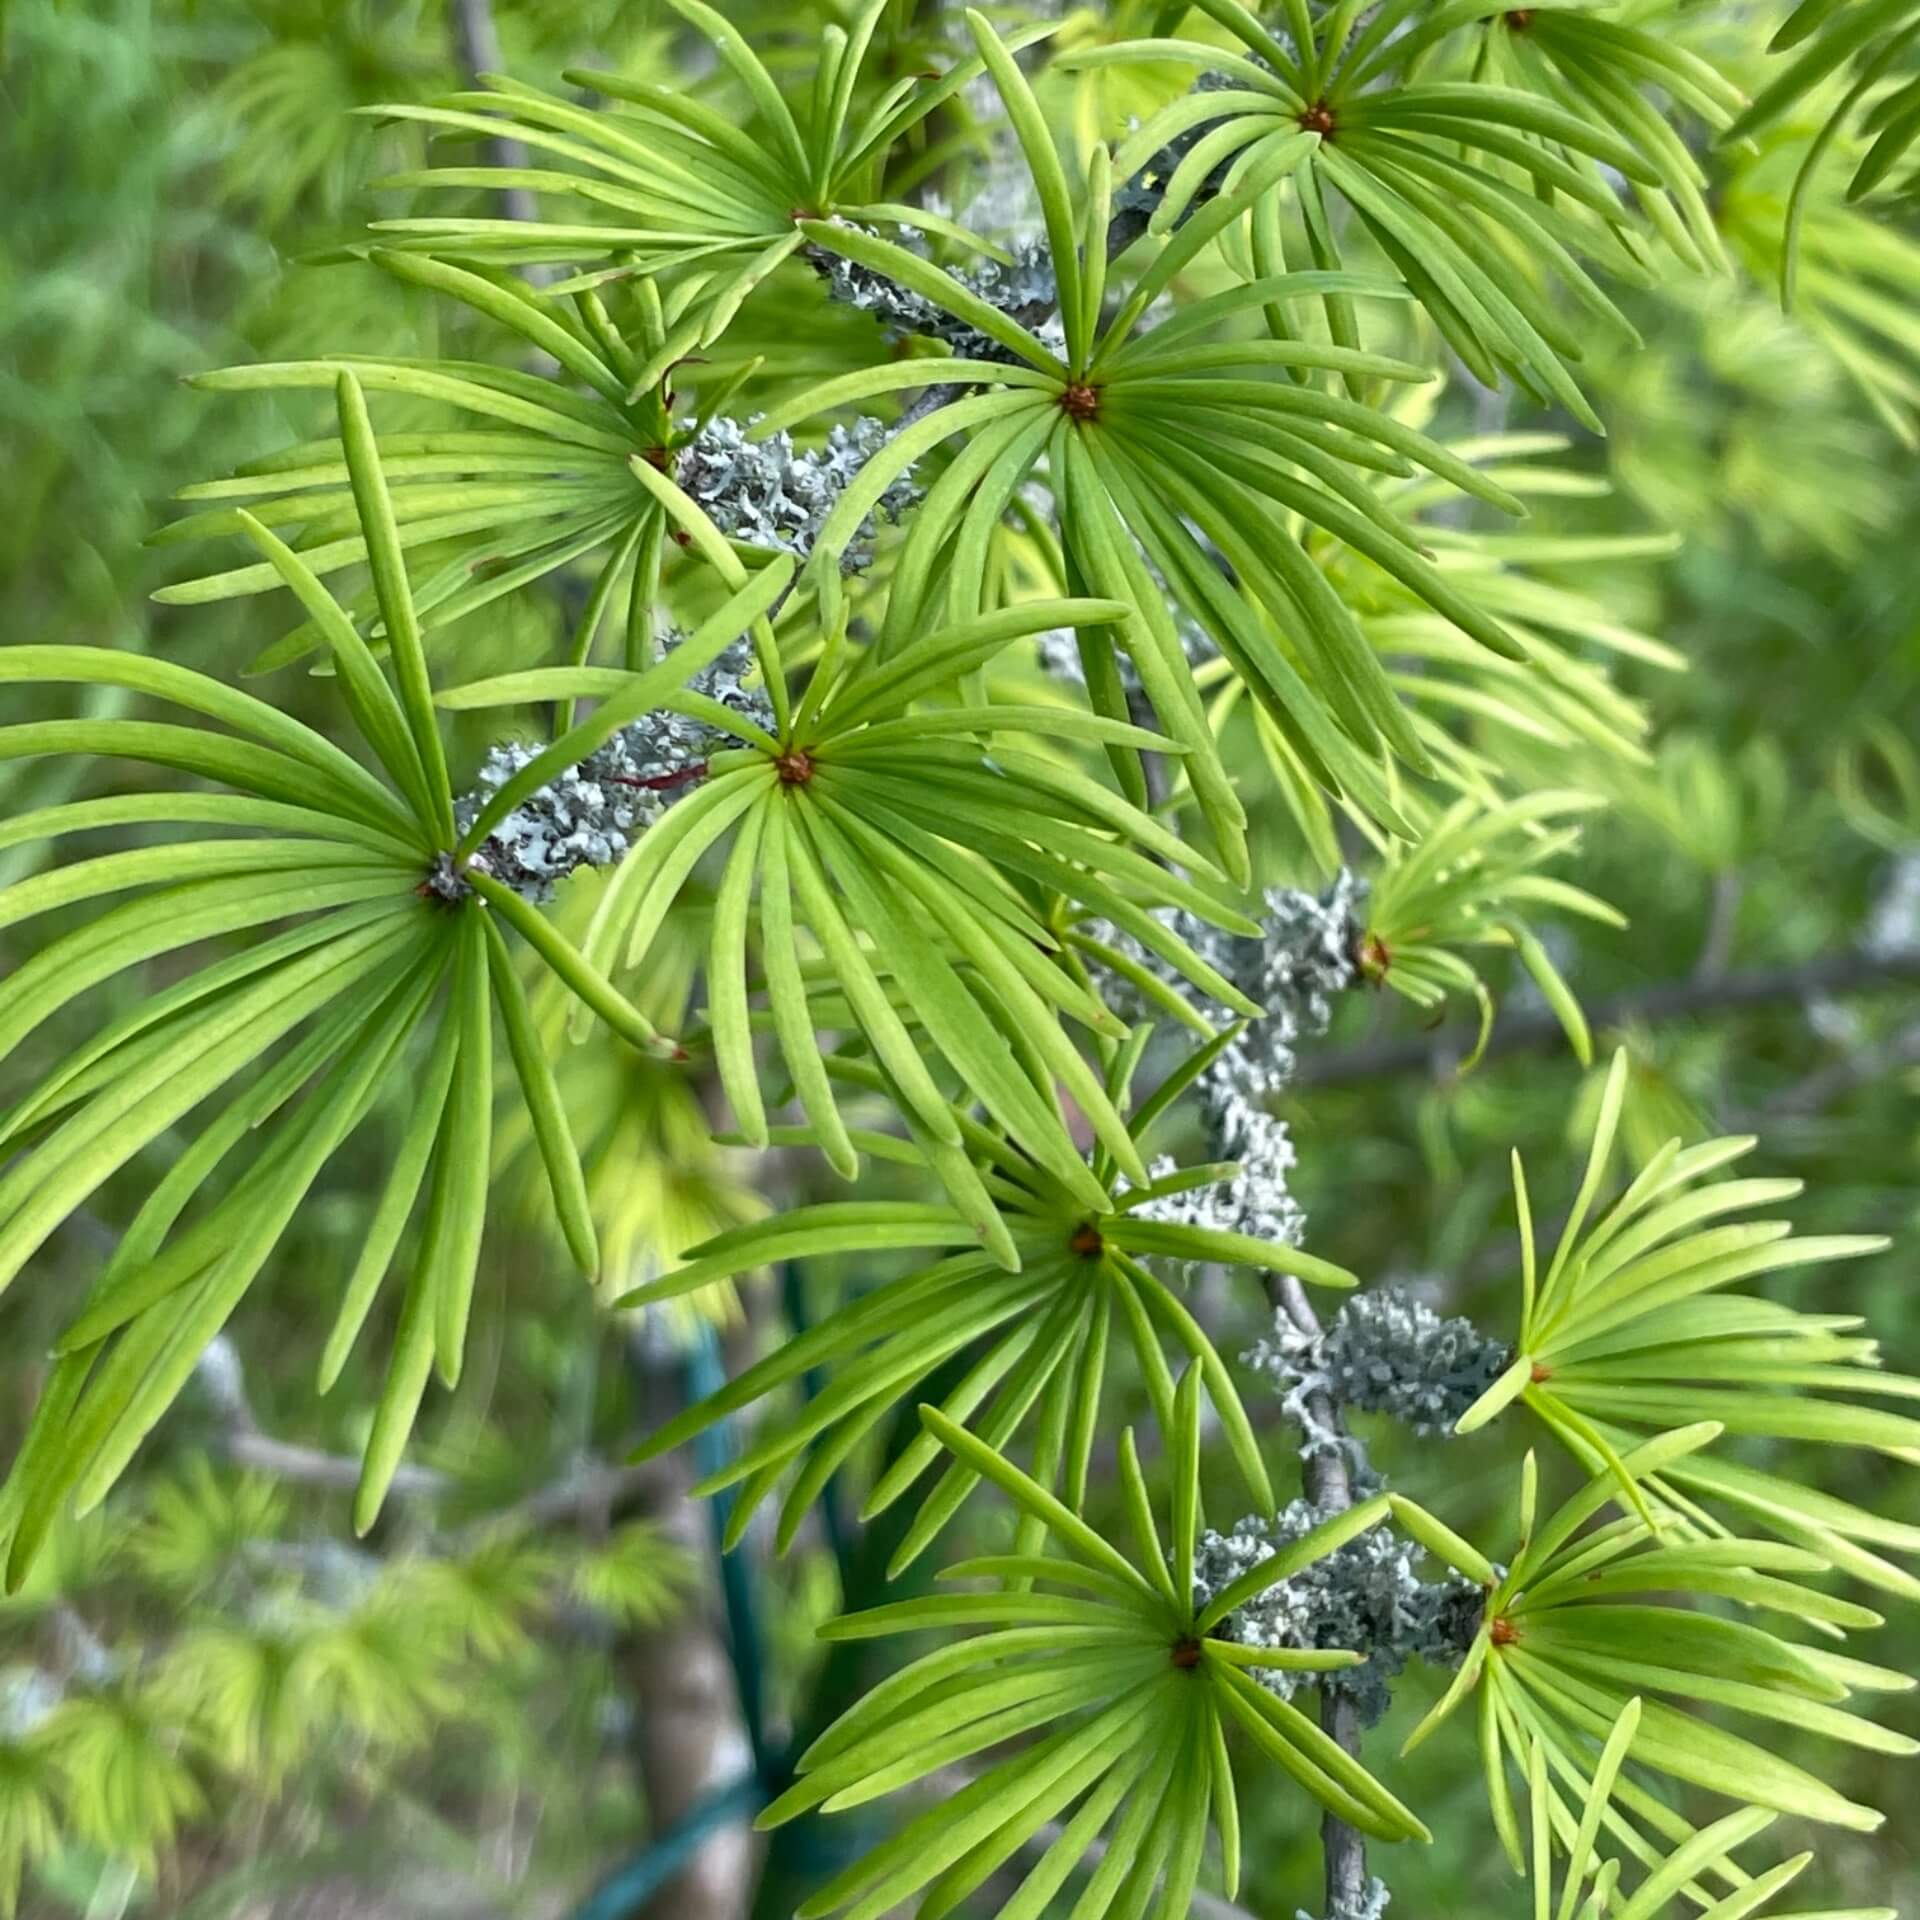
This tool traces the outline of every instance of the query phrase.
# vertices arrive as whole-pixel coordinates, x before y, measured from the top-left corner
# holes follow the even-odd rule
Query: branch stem
[[[1358,1830],[1328,1811],[1322,1819],[1322,1840],[1325,1868],[1325,1910],[1329,1920],[1340,1913],[1358,1911],[1368,1885],[1365,1839]],[[1336,1446],[1308,1450],[1303,1461],[1304,1494],[1324,1516],[1345,1512],[1353,1503],[1353,1487],[1346,1450]],[[1321,1688],[1322,1729],[1347,1753],[1358,1756],[1361,1730],[1356,1704],[1336,1687]],[[1323,1328],[1301,1282],[1294,1275],[1270,1275],[1268,1296],[1305,1336],[1318,1337]],[[1307,1392],[1307,1409],[1318,1426],[1345,1432],[1340,1408],[1323,1387]]]

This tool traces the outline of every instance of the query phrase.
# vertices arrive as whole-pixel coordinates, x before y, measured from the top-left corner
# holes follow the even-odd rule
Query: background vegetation
[[[687,1465],[618,1466],[632,1441],[853,1276],[833,1269],[769,1275],[646,1313],[606,1302],[718,1227],[811,1195],[809,1162],[710,1145],[711,1089],[677,1068],[592,1048],[566,1066],[586,1114],[605,1261],[593,1291],[566,1272],[522,1141],[501,1140],[496,1182],[525,1206],[487,1245],[466,1375],[427,1415],[387,1520],[359,1547],[342,1545],[372,1375],[316,1397],[312,1362],[365,1222],[381,1136],[365,1136],[366,1180],[335,1174],[179,1409],[102,1512],[60,1534],[23,1593],[0,1606],[0,1905],[46,1915],[562,1914],[601,1887],[607,1916],[651,1896],[619,1863],[781,1728],[819,1716],[851,1679],[810,1635],[886,1554],[841,1501],[781,1559],[753,1536],[723,1589]],[[1908,202],[1870,222],[1839,204],[1844,165],[1815,193],[1800,313],[1784,318],[1773,286],[1786,188],[1830,97],[1714,167],[1711,211],[1735,270],[1672,278],[1630,299],[1645,346],[1599,356],[1583,375],[1608,438],[1576,437],[1568,482],[1508,548],[1511,561],[1685,658],[1685,673],[1629,656],[1619,677],[1658,719],[1649,763],[1607,773],[1613,805],[1585,828],[1579,879],[1630,917],[1554,950],[1607,1042],[1630,1049],[1629,1142],[1757,1130],[1766,1171],[1805,1178],[1804,1230],[1891,1233],[1896,1248],[1831,1280],[1908,1368],[1920,1352],[1911,1252],[1920,1215],[1920,509],[1920,231]],[[368,183],[423,160],[417,133],[348,112],[445,90],[491,59],[483,13],[423,0],[11,0],[0,45],[1,612],[6,640],[112,644],[224,671],[264,642],[250,604],[169,610],[147,596],[194,565],[148,540],[174,493],[315,425],[295,402],[196,394],[179,377],[213,365],[331,350],[511,357],[504,343],[367,266],[312,263],[401,198]],[[1459,1009],[1435,1027],[1394,995],[1350,993],[1287,1098],[1313,1251],[1503,1330],[1514,1318],[1508,1145],[1546,1166],[1595,1097],[1527,982],[1492,966],[1502,1017],[1488,1061],[1458,1076],[1471,1022]],[[1517,1914],[1521,1897],[1488,1844],[1478,1782],[1438,1740],[1391,1777],[1438,1837],[1395,1861],[1396,1904],[1410,1914]],[[653,1],[500,0],[490,20],[509,71],[547,83],[566,65],[684,60],[672,16]],[[37,1391],[46,1341],[140,1189],[132,1181],[60,1235],[0,1309],[0,1455],[10,1453]],[[1477,1537],[1498,1537],[1513,1476],[1498,1447],[1446,1456],[1381,1427],[1382,1464]],[[437,634],[463,680],[547,658],[578,597],[565,581]],[[1303,1800],[1247,1804],[1247,1909],[1282,1914],[1312,1898],[1317,1840]],[[1810,1904],[1901,1903],[1920,1843],[1899,1818],[1871,1842],[1827,1835]],[[1775,1465],[1901,1521],[1920,1522],[1920,1476],[1879,1456],[1781,1449]],[[695,1854],[654,1910],[742,1911],[747,1844],[735,1826]],[[1777,7],[1738,0],[1690,8],[1686,27],[1752,89]],[[799,270],[742,319],[794,352],[851,321]],[[1487,394],[1462,374],[1441,405],[1453,429],[1565,429],[1566,420]],[[773,59],[835,10],[737,0],[726,9]],[[1318,884],[1311,853],[1280,813],[1255,823],[1261,880]],[[1098,119],[1115,79],[1050,75],[1041,96],[1067,139]],[[826,1864],[846,1836],[805,1829],[761,1887],[765,1907]],[[77,796],[72,774],[0,765],[0,814]],[[1070,11],[1059,44],[1148,31],[1152,8]],[[1911,1796],[1872,1754],[1847,1753],[1836,1785],[1884,1807]],[[1895,1605],[1872,1657],[1920,1672],[1920,1611]],[[998,135],[985,121],[955,143],[955,190],[990,176]],[[325,725],[326,691],[295,668],[264,683],[269,697]],[[1261,1314],[1220,1287],[1199,1301],[1227,1351]],[[1418,1674],[1376,1743],[1387,1753],[1438,1686]],[[476,723],[456,783],[486,742]]]

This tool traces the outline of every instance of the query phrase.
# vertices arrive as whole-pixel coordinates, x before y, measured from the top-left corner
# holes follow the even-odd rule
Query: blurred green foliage
[[[0,1611],[0,1905],[20,1872],[25,1912],[270,1913],[303,1884],[384,1883],[397,1911],[436,1874],[455,1874],[490,1911],[548,1911],[643,1826],[606,1627],[661,1615],[687,1571],[645,1526],[497,1530],[483,1523],[590,1453],[613,1454],[659,1414],[624,1361],[632,1329],[603,1306],[693,1242],[805,1183],[778,1154],[756,1169],[707,1141],[699,1088],[674,1070],[593,1049],[574,1060],[609,1264],[597,1295],[562,1277],[536,1182],[506,1140],[499,1174],[524,1202],[518,1229],[488,1246],[467,1376],[427,1425],[422,1460],[457,1490],[406,1506],[366,1556],[344,1549],[345,1494],[245,1477],[224,1456],[233,1416],[212,1385],[161,1434],[107,1510],[61,1536],[24,1596]],[[1622,1137],[1642,1160],[1669,1137],[1759,1131],[1761,1170],[1803,1177],[1802,1231],[1891,1233],[1897,1248],[1834,1279],[1900,1365],[1920,1352],[1911,1249],[1920,1233],[1920,997],[1906,988],[1715,1007],[1709,984],[1858,947],[1920,945],[1920,463],[1920,241],[1910,201],[1869,211],[1845,205],[1846,164],[1815,178],[1802,234],[1797,316],[1776,302],[1786,195],[1831,100],[1819,99],[1725,154],[1711,204],[1736,274],[1670,277],[1627,302],[1645,345],[1595,352],[1582,376],[1609,431],[1568,458],[1605,487],[1536,501],[1532,532],[1613,541],[1528,563],[1528,574],[1684,656],[1685,674],[1626,656],[1615,674],[1657,725],[1647,765],[1578,764],[1614,804],[1582,827],[1577,878],[1628,918],[1550,950],[1587,1004],[1627,1001],[1594,1037],[1632,1054]],[[307,263],[359,228],[371,178],[420,161],[416,136],[348,111],[459,84],[462,43],[448,10],[417,0],[10,0],[0,32],[0,439],[0,614],[8,641],[102,642],[230,668],[270,638],[246,608],[154,609],[147,594],[182,569],[145,544],[172,493],[313,425],[297,404],[208,398],[178,380],[213,364],[324,351],[504,353],[372,268]],[[1599,1087],[1558,1044],[1454,1073],[1474,1016],[1456,1004],[1427,1064],[1341,1077],[1377,1040],[1420,1038],[1422,1015],[1391,995],[1348,995],[1320,1066],[1287,1100],[1315,1251],[1372,1279],[1428,1279],[1447,1308],[1502,1326],[1516,1259],[1505,1152],[1518,1141],[1542,1164],[1590,1118]],[[364,1221],[366,1179],[335,1181],[235,1327],[250,1421],[320,1455],[356,1448],[373,1381],[311,1399],[312,1350]],[[1438,1740],[1388,1777],[1438,1837],[1395,1863],[1396,1910],[1439,1916],[1520,1910],[1486,1835],[1478,1782]],[[653,62],[675,45],[661,5],[502,0],[495,13],[508,69],[546,85],[567,65]],[[0,1313],[0,1453],[12,1451],[53,1328],[134,1187],[57,1241]],[[1473,1538],[1504,1537],[1511,1458],[1414,1442],[1369,1432],[1383,1466]],[[1309,1898],[1319,1843],[1301,1800],[1245,1804],[1248,1907],[1278,1914]],[[1807,1887],[1831,1903],[1898,1900],[1920,1882],[1920,1840],[1898,1819],[1876,1841],[1827,1842]],[[1920,1521],[1920,1477],[1874,1455],[1813,1456],[1776,1442],[1764,1463],[1904,1521]],[[724,380],[765,337],[806,373],[797,344],[864,325],[802,289],[748,310],[698,379]],[[782,1691],[800,1700],[811,1628],[838,1586],[827,1543],[810,1533],[774,1583]],[[447,631],[467,678],[544,656],[569,614],[558,594]],[[1042,96],[1083,144],[1120,106],[1145,115],[1164,98],[1119,69],[1058,75]],[[1701,6],[1690,28],[1753,90],[1778,8]],[[1453,430],[1559,428],[1560,420],[1462,386],[1445,403]],[[1871,1755],[1819,1756],[1851,1797],[1897,1807],[1911,1791]],[[1266,879],[1304,878],[1317,862],[1292,822],[1257,822]],[[1153,6],[1072,10],[1062,45],[1150,32]],[[15,811],[71,795],[32,763],[0,771],[0,805]],[[1920,1672],[1920,1617],[1896,1607],[1872,1657]],[[1224,1350],[1258,1333],[1259,1311],[1228,1297],[1201,1302]],[[1632,995],[1694,978],[1704,990],[1684,1016],[1637,1019]],[[1431,1702],[1439,1681],[1417,1674],[1376,1741],[1385,1755]],[[745,0],[727,11],[757,34],[835,11]],[[325,694],[296,669],[271,681],[272,697],[320,723]],[[1498,954],[1486,979],[1508,1014],[1530,1005],[1525,973]],[[746,1301],[763,1340],[783,1309],[755,1282]],[[1539,747],[1541,783],[1565,782],[1566,755]],[[1645,550],[1649,528],[1684,536],[1671,558]],[[1231,1518],[1230,1463],[1208,1486]],[[1543,1218],[1571,1196],[1536,1191]]]

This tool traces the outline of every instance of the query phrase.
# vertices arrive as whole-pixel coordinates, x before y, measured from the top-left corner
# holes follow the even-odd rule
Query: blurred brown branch
[[[1877,953],[1854,950],[1824,956],[1796,965],[1661,982],[1585,1002],[1587,1017],[1596,1032],[1635,1021],[1651,1022],[1802,1001],[1826,995],[1873,992],[1920,981],[1920,947]],[[1468,1042],[1460,1031],[1447,1031],[1407,1040],[1388,1040],[1302,1057],[1294,1084],[1299,1087],[1329,1086],[1425,1071],[1436,1076],[1448,1071],[1467,1052]],[[1487,1058],[1563,1045],[1564,1031],[1550,1009],[1510,1013],[1496,1022],[1485,1052]]]

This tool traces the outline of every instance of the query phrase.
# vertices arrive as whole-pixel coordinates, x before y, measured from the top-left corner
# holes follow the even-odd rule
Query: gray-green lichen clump
[[[1417,1576],[1425,1551],[1389,1527],[1373,1527],[1333,1553],[1272,1586],[1227,1617],[1222,1636],[1242,1645],[1294,1649],[1346,1649],[1366,1655],[1362,1665],[1318,1675],[1265,1667],[1251,1671],[1260,1684],[1287,1699],[1303,1686],[1315,1686],[1351,1699],[1364,1726],[1375,1724],[1389,1709],[1391,1684],[1412,1658],[1447,1667],[1458,1665],[1480,1625],[1484,1599],[1480,1588],[1456,1576],[1429,1582]],[[1209,1530],[1200,1542],[1195,1571],[1196,1599],[1202,1603],[1324,1521],[1327,1514],[1311,1501],[1296,1499],[1271,1520],[1255,1515],[1241,1519],[1228,1534]]]
[[[1284,1314],[1276,1315],[1273,1333],[1244,1355],[1247,1365],[1267,1375],[1282,1392],[1284,1411],[1304,1425],[1306,1397],[1323,1391],[1340,1407],[1389,1414],[1419,1435],[1445,1435],[1510,1364],[1511,1348],[1486,1337],[1465,1317],[1443,1318],[1405,1287],[1385,1286],[1352,1296],[1320,1334],[1306,1335]]]

